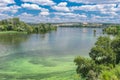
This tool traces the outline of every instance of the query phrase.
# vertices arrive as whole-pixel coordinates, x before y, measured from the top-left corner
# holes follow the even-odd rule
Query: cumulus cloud
[[[120,3],[120,0],[67,0],[70,2],[78,3],[91,4],[105,4],[118,3],[116,4]]]
[[[23,8],[33,9],[38,10],[40,10],[42,8],[40,7],[36,4],[31,4],[25,3],[21,5]]]
[[[17,10],[21,8],[22,7],[15,5],[15,1],[13,0],[0,0],[0,13],[4,12],[8,12],[15,13],[19,11]],[[13,4],[11,6],[7,6],[10,4]]]
[[[91,11],[102,11],[106,9],[108,10],[111,9],[115,8],[116,4],[97,4],[95,5],[89,5],[75,6],[71,7],[72,10],[78,10]]]
[[[35,3],[41,5],[47,5],[51,6],[52,5],[56,5],[54,4],[56,3],[51,0],[21,0],[24,2],[28,2]]]
[[[11,18],[12,16],[7,15],[9,14],[4,14],[0,13],[0,20]]]
[[[49,10],[45,8],[42,8],[41,11],[45,12],[49,12]]]
[[[42,8],[38,6],[40,5],[35,4],[31,4],[25,3],[21,5],[23,8],[32,9],[36,10],[40,10],[41,12],[38,14],[44,16],[48,16],[50,14],[48,9]],[[26,14],[25,12],[24,14]]]
[[[33,23],[40,22],[111,22],[115,23],[120,21],[120,0],[64,0],[67,2],[62,2],[58,0],[59,3],[57,3],[53,0],[20,0],[23,2],[19,4],[22,6],[17,5],[15,1],[16,0],[0,0],[0,19],[4,19],[12,17],[18,17],[22,20],[26,22],[35,22]],[[36,14],[30,13],[27,11],[28,9],[36,12],[34,13]],[[81,5],[77,6],[76,3],[84,3]],[[72,5],[71,6],[67,4],[72,4]],[[27,9],[22,9],[25,8]],[[18,11],[21,10],[23,11]],[[71,3],[75,3],[73,4]],[[21,13],[22,12],[24,13]]]
[[[105,22],[112,23],[119,23],[120,19],[120,17],[118,16],[109,16],[111,15],[104,16],[96,15],[94,14],[90,16],[92,17],[88,19],[88,22],[100,22],[107,23]]]
[[[40,13],[38,14],[42,16],[46,16],[50,15],[50,13],[48,9],[42,8]]]
[[[50,14],[50,13],[46,11],[42,11],[41,13],[40,11],[40,15],[47,16]]]
[[[46,16],[40,15],[42,14],[37,15],[33,15],[28,13],[22,13],[21,15],[17,16],[22,20],[26,22],[31,22],[35,23],[44,22],[54,22],[52,23],[61,22],[110,22],[114,23],[119,22],[120,18],[119,20],[120,17],[118,16],[112,16],[108,15],[104,16],[100,15],[102,16],[98,15],[96,15],[94,14],[89,17],[84,14],[80,14],[68,12],[67,13],[65,12],[54,12],[50,14]],[[54,14],[56,16],[53,17],[49,16],[49,15],[53,14],[52,15]]]
[[[67,2],[62,2],[57,5],[52,7],[52,9],[56,10],[57,11],[69,12],[70,11],[68,7],[67,6]]]
[[[26,12],[22,13],[19,15],[16,16],[19,17],[21,21],[28,22],[32,22],[36,23],[36,22],[35,18],[33,14],[30,14]],[[36,19],[37,19],[37,18],[36,17]]]
[[[13,0],[0,0],[0,3],[5,4],[12,4],[16,2]]]
[[[20,15],[18,16],[30,17],[34,16],[31,14],[29,14],[25,12]]]
[[[5,7],[9,4],[15,4],[15,1],[13,0],[0,0],[0,7]]]
[[[87,16],[82,14],[70,13],[58,12],[56,12],[52,13],[58,16],[71,17],[79,17],[86,18]]]
[[[34,15],[24,12],[26,13],[23,13],[17,16],[18,17],[22,20],[26,22],[31,22],[35,23],[44,22],[54,22],[52,23],[61,22],[71,22],[69,21],[74,22],[76,22],[85,20],[87,16],[85,15],[84,15],[80,14],[82,15],[78,14],[70,13],[58,12],[54,12],[48,15],[48,13],[46,12],[44,12],[43,16],[41,13],[43,13],[42,11],[39,15]],[[53,14],[52,15],[54,14],[56,16],[53,17],[49,16],[49,15]]]
[[[1,6],[0,8],[0,12],[9,12],[14,13],[18,12],[18,8],[19,9],[22,7],[15,5],[11,5],[13,6]]]
[[[100,14],[113,15],[117,15],[117,11],[119,11],[120,10],[117,6],[116,8],[116,4],[97,4],[93,5],[86,5],[78,6],[74,6],[70,8],[72,11],[79,10],[89,12],[87,11],[91,12],[89,11],[97,12],[102,13]]]
[[[18,18],[19,16],[20,20],[30,23],[34,23],[47,22],[49,18],[49,20],[51,19],[47,16],[37,15],[30,14],[25,12],[26,13],[21,13],[21,14],[17,16]]]

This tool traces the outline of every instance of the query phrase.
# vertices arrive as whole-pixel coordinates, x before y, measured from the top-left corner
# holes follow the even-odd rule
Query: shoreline
[[[29,34],[27,32],[23,32],[13,31],[0,31],[0,34]]]

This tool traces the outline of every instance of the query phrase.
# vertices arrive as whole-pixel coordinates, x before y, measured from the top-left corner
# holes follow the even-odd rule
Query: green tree
[[[111,44],[112,46],[113,51],[115,52],[116,58],[116,64],[120,63],[120,38],[118,37],[114,39]]]
[[[99,37],[96,43],[95,42],[95,47],[92,48],[89,54],[91,58],[95,61],[96,64],[108,64],[106,65],[110,64],[113,64],[114,68],[115,66],[115,58],[116,60],[115,54],[112,49],[111,44],[111,39],[108,37]]]
[[[94,70],[93,67],[94,69],[93,65],[94,67],[94,62],[92,60],[78,56],[78,57],[75,58],[74,61],[78,67],[77,67],[76,71],[79,75],[80,73],[82,77],[87,77],[87,75],[90,70]]]

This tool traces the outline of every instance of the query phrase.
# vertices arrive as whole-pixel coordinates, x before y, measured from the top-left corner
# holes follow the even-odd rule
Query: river
[[[94,45],[98,37],[103,35],[102,32],[102,28],[65,28],[58,27],[57,31],[53,31],[45,34],[31,34],[27,35],[19,34],[0,34],[0,79],[15,80],[73,80],[71,76],[75,74],[75,65],[73,61],[76,56],[80,56],[87,57],[89,56],[89,52],[90,50]],[[93,32],[94,29],[96,30],[96,33]]]

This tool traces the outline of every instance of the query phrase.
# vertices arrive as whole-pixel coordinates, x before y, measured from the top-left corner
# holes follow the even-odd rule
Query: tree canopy
[[[9,18],[11,19],[7,19],[0,21],[0,31],[16,31],[21,32],[34,33],[45,33],[53,30],[57,30],[57,27],[52,25],[49,23],[43,23],[45,24],[42,23],[34,25],[30,25],[24,22],[19,20],[19,18]]]
[[[74,59],[75,64],[76,62],[77,67],[76,72],[82,76],[84,78],[86,78],[86,80],[96,80],[100,79],[101,80],[101,79],[103,80],[107,80],[111,79],[108,77],[111,75],[104,75],[105,71],[104,73],[105,70],[108,74],[109,73],[108,70],[110,70],[115,69],[118,64],[119,66],[120,60],[120,38],[118,37],[114,37],[114,39],[111,39],[111,38],[107,36],[102,36],[104,37],[99,37],[94,46],[91,50],[89,54],[90,58],[84,58],[79,56]],[[112,76],[110,77],[117,80],[118,79],[117,76],[120,76],[120,75],[114,75]],[[106,76],[106,78],[103,77]],[[117,73],[116,71],[115,73]]]

